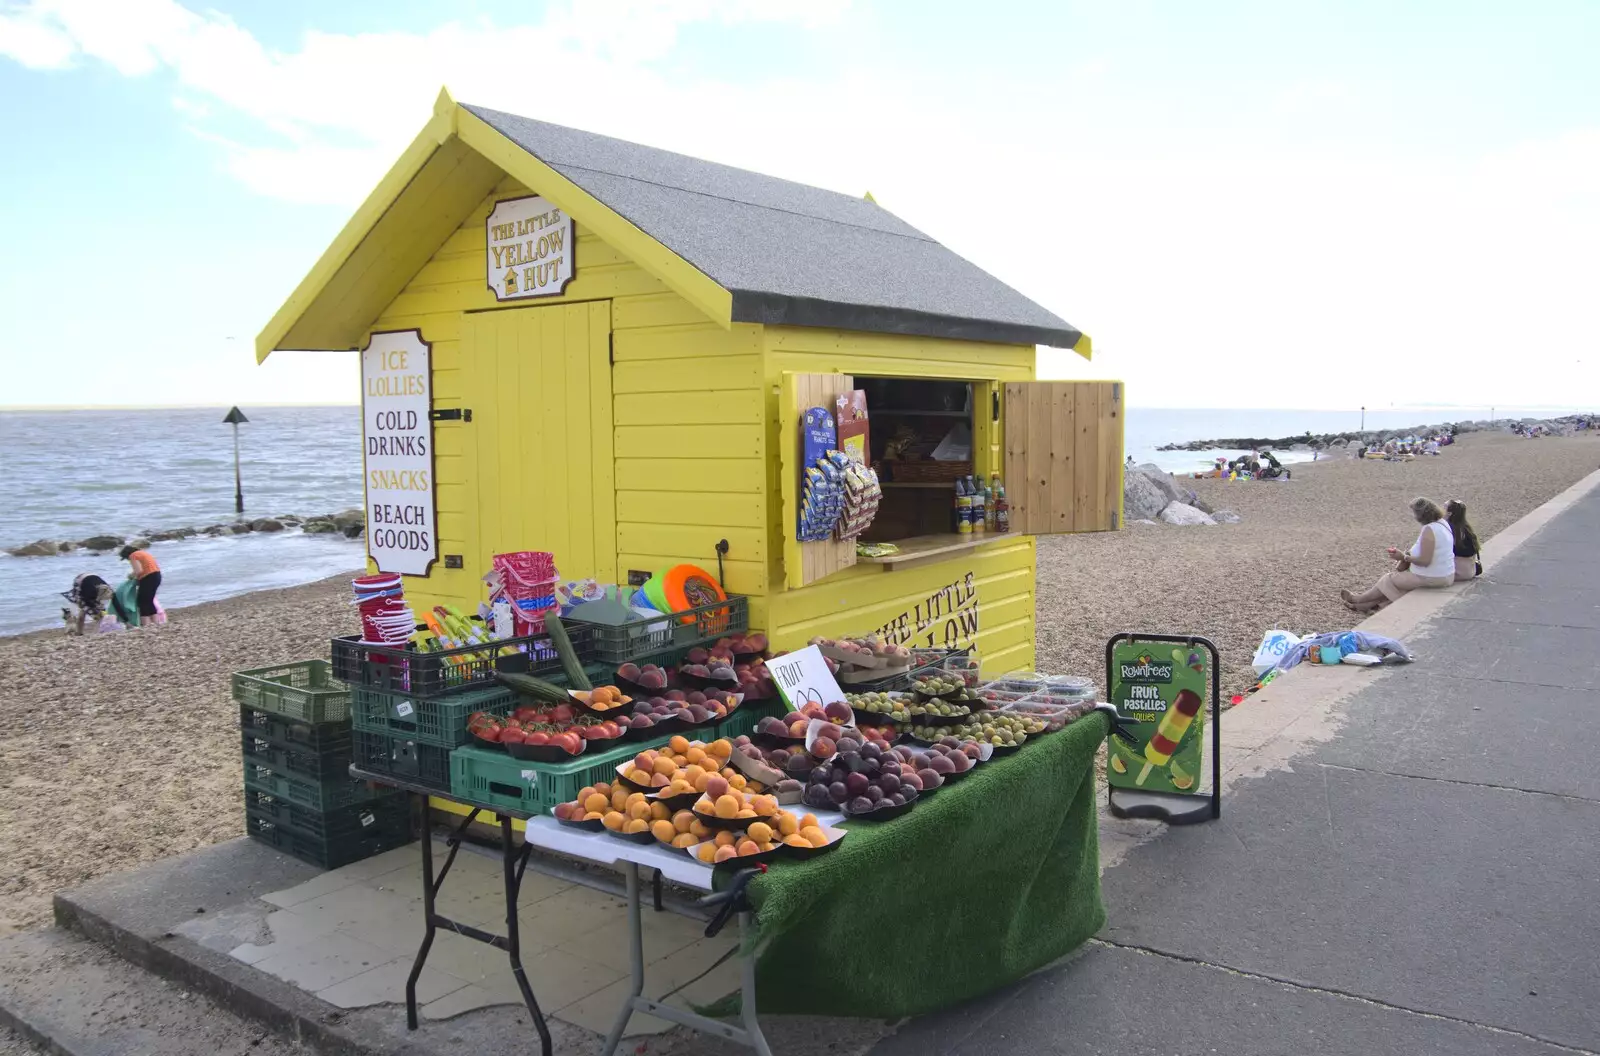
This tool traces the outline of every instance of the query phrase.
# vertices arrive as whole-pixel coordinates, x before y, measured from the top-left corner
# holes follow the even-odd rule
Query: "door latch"
[[[429,421],[462,421],[468,423],[472,422],[472,409],[456,408],[443,408],[441,409],[430,409],[429,414]]]

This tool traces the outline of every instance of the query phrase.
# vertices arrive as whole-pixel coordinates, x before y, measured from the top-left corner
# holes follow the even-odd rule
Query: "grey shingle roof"
[[[1077,329],[872,202],[691,157],[471,105],[466,108],[733,293],[733,320],[1070,347],[1082,336]]]

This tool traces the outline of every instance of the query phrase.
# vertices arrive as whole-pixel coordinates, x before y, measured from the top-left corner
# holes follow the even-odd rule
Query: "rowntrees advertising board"
[[[1109,699],[1123,716],[1135,721],[1131,746],[1115,736],[1108,739],[1108,780],[1113,787],[1189,795],[1196,794],[1201,770],[1207,696],[1211,681],[1209,651],[1171,643],[1133,640],[1117,642],[1112,648]]]

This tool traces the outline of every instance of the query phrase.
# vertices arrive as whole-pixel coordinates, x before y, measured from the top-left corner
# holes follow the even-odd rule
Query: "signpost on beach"
[[[236,486],[236,513],[242,514],[244,510],[240,464],[240,450],[238,425],[249,420],[237,406],[233,406],[223,420],[223,424],[231,424],[233,428],[233,439]]]
[[[1128,737],[1108,739],[1108,806],[1118,816],[1158,819],[1171,824],[1187,824],[1220,817],[1220,751],[1219,660],[1215,645],[1204,637],[1120,633],[1109,639],[1106,649],[1108,699],[1124,719],[1129,720]],[[1210,726],[1211,778],[1209,791],[1201,790],[1206,727]],[[1211,714],[1209,723],[1205,714],[1208,694]]]

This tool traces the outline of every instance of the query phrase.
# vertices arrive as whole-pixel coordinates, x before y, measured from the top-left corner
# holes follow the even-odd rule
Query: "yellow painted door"
[[[782,537],[784,544],[785,582],[789,588],[796,589],[856,564],[855,541],[831,539],[817,542],[801,542],[797,540],[801,494],[801,476],[804,447],[801,432],[802,415],[808,407],[823,406],[833,414],[837,397],[853,390],[855,381],[851,375],[784,373],[780,397],[780,461],[782,504]]]
[[[1034,534],[1116,530],[1121,526],[1123,487],[1123,385],[1119,382],[1032,382],[1005,384],[1004,400],[1005,467],[1004,474],[1012,532]]]
[[[526,550],[552,551],[562,578],[594,577],[602,582],[616,581],[616,531],[609,301],[466,313],[461,334],[465,401],[474,414],[469,429],[475,445],[474,470],[469,476],[467,501],[477,510],[476,553],[466,557],[467,568],[488,572],[494,554]]]

